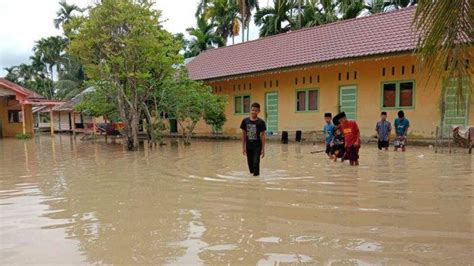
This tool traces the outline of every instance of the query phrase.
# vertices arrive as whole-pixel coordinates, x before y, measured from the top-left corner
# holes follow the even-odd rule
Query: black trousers
[[[247,141],[246,148],[247,157],[247,161],[250,173],[251,173],[255,176],[258,176],[260,171],[260,166],[259,168],[260,161],[260,157],[261,153],[262,145],[261,141],[257,141],[251,142]]]

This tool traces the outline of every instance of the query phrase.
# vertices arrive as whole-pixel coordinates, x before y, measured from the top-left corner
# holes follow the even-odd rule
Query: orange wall
[[[22,134],[22,123],[8,123],[8,110],[21,110],[21,106],[18,101],[14,100],[9,100],[5,97],[0,97],[0,122],[2,125],[2,137],[14,137],[18,134]],[[26,128],[26,133],[32,135],[33,135],[33,126],[32,105],[25,105],[25,112],[24,116]]]
[[[321,130],[324,124],[323,117],[325,112],[337,113],[339,104],[339,87],[345,85],[356,85],[358,90],[357,119],[363,136],[371,136],[375,134],[374,128],[381,111],[381,90],[382,82],[391,81],[415,81],[415,107],[410,109],[404,109],[406,116],[411,122],[410,135],[422,137],[434,137],[436,126],[440,125],[441,118],[440,103],[441,87],[440,82],[433,82],[429,84],[422,80],[417,68],[413,75],[411,69],[415,64],[415,57],[410,55],[399,55],[373,59],[362,59],[327,65],[314,66],[285,72],[264,74],[252,77],[245,77],[237,79],[208,82],[216,90],[218,95],[228,95],[228,103],[226,109],[227,122],[224,127],[224,132],[228,134],[238,134],[241,120],[248,115],[234,115],[234,96],[245,94],[251,95],[251,102],[258,101],[262,106],[262,112],[261,117],[265,117],[264,110],[265,92],[279,92],[279,131],[285,130],[290,131],[301,130],[305,131]],[[296,90],[301,89],[309,89],[314,88],[319,89],[319,111],[302,113],[296,112]],[[398,110],[386,110],[392,124],[397,114]],[[471,100],[469,124],[474,124],[474,108]],[[210,132],[202,123],[195,131],[199,133]],[[382,68],[385,68],[385,76],[382,76]],[[396,69],[392,76],[392,67]],[[308,81],[312,75],[312,84]],[[295,78],[298,78],[298,84],[295,84]],[[404,66],[404,74],[400,73]],[[349,72],[349,80],[345,77]],[[305,84],[301,83],[305,76]],[[338,79],[341,72],[342,80]],[[317,79],[318,74],[320,79],[318,84]],[[253,84],[250,90],[248,84]],[[270,81],[272,81],[272,86],[270,89]],[[357,77],[353,78],[356,71]],[[265,89],[264,82],[268,85]],[[243,84],[247,84],[245,90]],[[278,79],[278,86],[275,85]]]

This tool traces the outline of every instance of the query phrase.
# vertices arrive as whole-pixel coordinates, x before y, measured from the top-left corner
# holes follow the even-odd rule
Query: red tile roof
[[[415,33],[411,24],[417,7],[410,7],[401,10],[354,19],[346,20],[292,32],[259,39],[241,44],[204,51],[187,65],[190,78],[197,80],[205,80],[251,73],[335,60],[399,52],[413,51],[416,44]]]
[[[27,98],[36,98],[40,99],[45,98],[45,97],[35,92],[25,88],[15,83],[3,78],[0,78],[0,86],[4,87],[22,95]]]

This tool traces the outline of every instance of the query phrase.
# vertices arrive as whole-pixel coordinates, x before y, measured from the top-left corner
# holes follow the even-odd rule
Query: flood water
[[[473,157],[466,154],[436,154],[428,148],[408,147],[407,153],[383,152],[368,144],[361,149],[361,165],[357,167],[328,161],[323,154],[310,154],[314,147],[307,145],[269,143],[266,157],[262,162],[261,177],[252,177],[247,172],[245,159],[240,152],[240,143],[232,141],[208,142],[195,140],[191,146],[169,144],[152,151],[127,152],[120,144],[73,141],[70,136],[42,137],[30,140],[0,139],[0,264],[53,263],[76,264],[223,264],[266,265],[303,263],[324,265],[423,264],[470,264],[474,261],[473,206]]]

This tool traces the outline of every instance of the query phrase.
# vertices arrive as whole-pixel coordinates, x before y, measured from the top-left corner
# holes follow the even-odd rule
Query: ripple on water
[[[264,253],[264,258],[260,259],[257,263],[257,265],[278,265],[282,263],[315,263],[315,261],[310,257],[306,255],[299,254],[295,254],[273,253]]]

